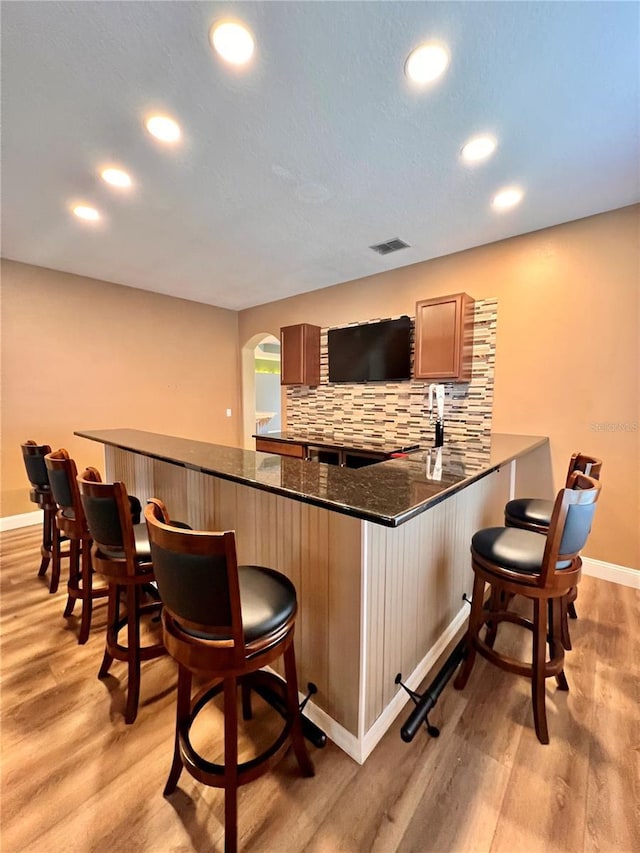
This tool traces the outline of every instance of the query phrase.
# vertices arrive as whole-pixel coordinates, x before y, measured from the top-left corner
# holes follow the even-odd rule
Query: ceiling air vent
[[[385,255],[399,250],[404,248],[408,248],[410,245],[397,238],[375,245],[368,247],[381,255]]]

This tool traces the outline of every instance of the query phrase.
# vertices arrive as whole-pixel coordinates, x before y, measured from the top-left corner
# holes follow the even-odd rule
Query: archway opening
[[[282,390],[280,384],[280,341],[270,333],[265,332],[254,335],[241,349],[242,367],[243,429],[243,444],[246,449],[255,449],[254,435],[278,432],[282,429]]]
[[[255,408],[256,432],[262,434],[280,432],[281,428],[281,397],[280,374],[280,343],[274,336],[267,336],[255,347]]]

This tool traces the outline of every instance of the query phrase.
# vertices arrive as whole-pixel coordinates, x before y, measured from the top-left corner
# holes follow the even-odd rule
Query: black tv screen
[[[329,382],[343,382],[392,381],[410,379],[410,343],[411,321],[408,317],[342,328],[328,329],[328,356]]]

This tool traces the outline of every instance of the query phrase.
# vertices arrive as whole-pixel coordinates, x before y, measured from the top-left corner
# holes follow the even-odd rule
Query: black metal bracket
[[[299,706],[301,714],[312,695],[316,694],[318,689],[316,685],[311,682],[307,682],[307,694]]]
[[[419,694],[407,687],[402,681],[402,674],[398,673],[395,678],[395,683],[401,687],[410,697],[412,701],[416,706],[416,711],[412,712],[411,718],[415,715],[418,708],[425,694]],[[429,735],[434,738],[439,737],[441,731],[429,722],[428,717],[429,707],[421,717],[420,721],[416,726],[416,731],[423,719]],[[400,734],[404,741],[412,740],[415,735],[415,731],[409,739],[405,737],[404,732],[405,726]]]
[[[435,706],[440,695],[455,671],[466,655],[466,634],[455,647],[433,680],[425,691],[420,694],[407,688],[402,682],[400,672],[395,679],[395,683],[400,685],[409,695],[416,706],[401,729],[401,738],[406,742],[412,741],[421,725],[424,721],[428,734],[432,737],[438,737],[441,732],[438,728],[429,723],[428,714]]]

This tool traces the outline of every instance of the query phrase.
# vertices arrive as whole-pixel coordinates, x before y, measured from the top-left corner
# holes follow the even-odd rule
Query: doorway
[[[280,431],[282,424],[282,390],[280,384],[280,340],[268,332],[262,332],[252,336],[241,348],[243,419],[243,446],[247,449],[255,449],[255,440],[252,435]]]
[[[270,335],[262,340],[255,348],[255,408],[256,432],[260,434],[276,433],[281,431],[281,396],[280,373],[280,341]]]

